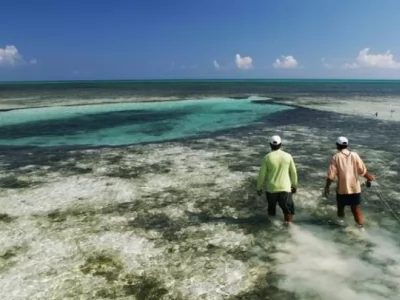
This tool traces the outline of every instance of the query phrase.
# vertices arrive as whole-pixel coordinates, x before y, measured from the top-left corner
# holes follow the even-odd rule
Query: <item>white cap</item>
[[[281,144],[281,138],[277,135],[273,136],[272,136],[270,140],[270,144],[273,145],[277,145]]]
[[[341,145],[348,145],[348,139],[345,137],[338,137],[336,141],[336,144]]]

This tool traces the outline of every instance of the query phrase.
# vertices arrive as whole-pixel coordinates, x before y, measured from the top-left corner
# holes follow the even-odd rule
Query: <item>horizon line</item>
[[[309,77],[311,78],[155,78],[133,79],[69,79],[59,80],[55,79],[49,80],[6,80],[0,81],[0,84],[25,83],[52,83],[75,82],[140,82],[168,81],[400,81],[400,79],[379,78],[373,79],[375,78],[315,78]]]

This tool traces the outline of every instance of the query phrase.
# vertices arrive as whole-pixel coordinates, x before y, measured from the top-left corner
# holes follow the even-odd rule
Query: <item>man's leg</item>
[[[272,193],[266,192],[266,197],[268,205],[268,214],[271,218],[272,217],[276,216],[276,211],[277,197],[277,193]]]
[[[292,223],[293,221],[293,217],[295,213],[295,208],[293,200],[292,193],[286,192],[283,192],[279,193],[279,205],[284,215],[284,218],[285,222]]]
[[[346,203],[346,195],[344,195],[336,194],[337,210],[337,215],[339,219],[339,222],[344,222],[345,213],[344,211]]]
[[[360,226],[362,226],[364,222],[364,219],[361,210],[360,205],[352,205],[351,208],[354,218],[355,222]]]
[[[350,199],[349,200],[351,208],[352,213],[355,221],[360,227],[363,226],[364,220],[361,210],[360,204],[361,200],[361,195],[359,194],[352,194]]]
[[[336,195],[337,209],[337,213],[339,225],[343,225],[345,224],[344,220],[345,214],[345,209],[347,198],[345,197],[349,196],[345,194],[341,195],[337,193]]]

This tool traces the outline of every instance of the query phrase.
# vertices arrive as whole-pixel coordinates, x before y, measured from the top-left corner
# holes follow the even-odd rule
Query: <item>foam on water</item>
[[[29,109],[0,112],[0,131],[3,131],[3,137],[0,141],[0,145],[8,145],[21,146],[28,145],[43,146],[70,145],[122,145],[169,140],[246,125],[265,115],[290,108],[284,106],[252,103],[253,100],[264,99],[259,97],[251,97],[247,99],[235,100],[227,98],[210,98],[199,100],[173,101],[153,103],[126,103],[62,107],[33,108]]]
[[[294,225],[291,229],[292,240],[280,245],[281,251],[276,255],[280,263],[277,268],[279,272],[285,276],[278,285],[284,289],[301,295],[301,299],[324,299],[329,300],[350,299],[382,300],[397,299],[400,292],[400,276],[399,272],[400,262],[400,250],[398,245],[388,233],[379,229],[371,230],[363,236],[361,235],[357,244],[347,244],[337,239],[343,239],[343,233],[332,233],[322,232],[315,227],[299,226]],[[388,267],[383,269],[382,264]],[[336,242],[331,241],[336,238]]]

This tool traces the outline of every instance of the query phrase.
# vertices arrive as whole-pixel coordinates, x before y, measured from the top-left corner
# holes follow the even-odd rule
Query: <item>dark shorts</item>
[[[338,205],[343,206],[349,206],[360,205],[361,199],[361,194],[359,193],[355,194],[336,194],[336,200]]]
[[[276,215],[276,204],[280,205],[279,206],[282,210],[284,214],[290,214],[294,215],[295,213],[295,209],[292,196],[292,193],[286,192],[268,193],[267,191],[266,196],[266,197],[268,204],[268,213],[271,217]]]

